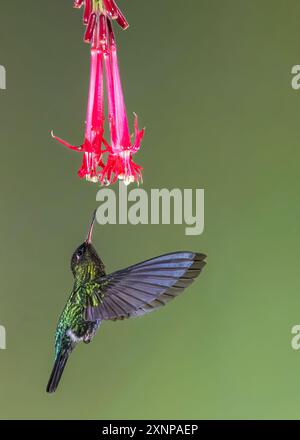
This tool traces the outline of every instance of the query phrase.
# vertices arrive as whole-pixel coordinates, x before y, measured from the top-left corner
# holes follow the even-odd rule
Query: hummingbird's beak
[[[92,240],[92,238],[93,230],[96,218],[96,214],[97,210],[95,210],[93,214],[93,215],[91,223],[86,240],[86,243],[91,244]]]

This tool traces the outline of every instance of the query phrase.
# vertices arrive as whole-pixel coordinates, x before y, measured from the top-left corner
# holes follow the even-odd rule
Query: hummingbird
[[[47,393],[55,393],[70,355],[78,343],[90,344],[102,322],[108,320],[114,321],[134,317],[139,317],[160,308],[176,297],[188,287],[201,272],[205,265],[206,254],[187,251],[169,253],[134,265],[107,275],[102,260],[98,255],[92,243],[92,237],[96,216],[96,210],[93,215],[86,239],[74,252],[71,259],[71,268],[74,278],[74,286],[58,322],[55,335],[55,357],[54,364],[47,387]]]

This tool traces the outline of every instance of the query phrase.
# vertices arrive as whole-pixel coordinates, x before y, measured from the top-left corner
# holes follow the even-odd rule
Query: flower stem
[[[94,12],[98,12],[103,13],[103,0],[93,0],[93,10]]]

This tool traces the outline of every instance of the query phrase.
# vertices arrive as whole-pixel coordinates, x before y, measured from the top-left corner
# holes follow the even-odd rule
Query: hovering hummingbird
[[[189,286],[200,273],[205,265],[205,255],[193,252],[176,252],[160,256],[115,272],[107,275],[105,271],[105,267],[92,244],[92,236],[96,215],[95,210],[86,240],[75,251],[71,259],[71,268],[74,278],[74,287],[58,322],[55,337],[55,361],[47,387],[47,392],[52,393],[56,391],[58,385],[70,354],[79,342],[90,343],[103,320],[120,320],[133,317],[138,317],[153,311],[163,306],[181,293],[185,288]]]

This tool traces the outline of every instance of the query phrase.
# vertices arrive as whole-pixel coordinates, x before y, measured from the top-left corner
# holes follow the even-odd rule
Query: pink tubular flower
[[[90,76],[89,95],[88,100],[84,143],[78,147],[74,146],[52,134],[54,138],[68,148],[79,152],[83,152],[84,156],[82,165],[78,172],[79,177],[84,177],[88,180],[94,182],[98,182],[98,167],[103,166],[101,149],[104,129],[104,105],[103,82],[103,54],[97,36],[100,32],[100,23],[96,14],[93,14],[93,20],[95,32],[91,28],[90,33],[92,39],[91,52],[91,63]]]
[[[135,114],[135,140],[132,145],[129,129],[119,70],[116,44],[110,20],[107,18],[106,39],[107,50],[103,50],[106,74],[109,120],[111,141],[111,145],[107,146],[108,156],[107,163],[100,175],[100,182],[114,183],[119,178],[126,184],[136,181],[138,182],[142,177],[141,172],[142,168],[133,162],[132,157],[140,148],[141,141],[144,135],[144,130],[138,130],[138,119]]]

